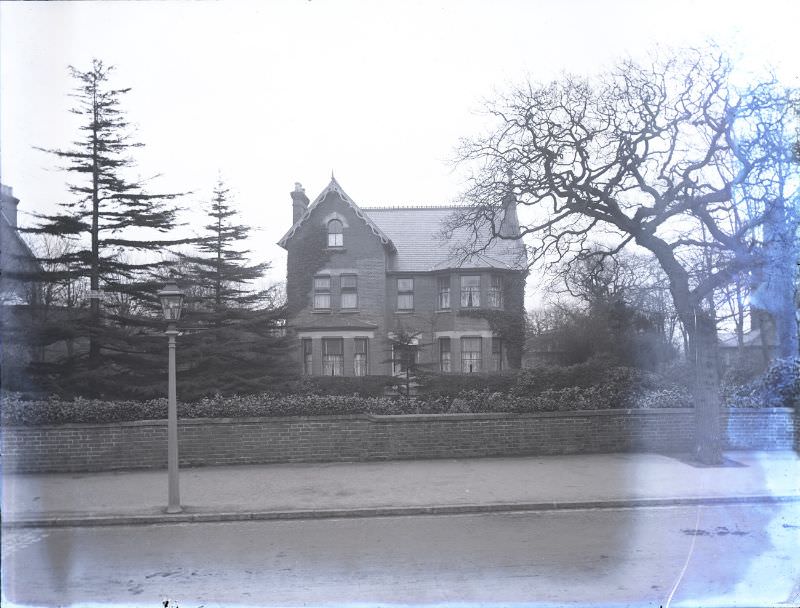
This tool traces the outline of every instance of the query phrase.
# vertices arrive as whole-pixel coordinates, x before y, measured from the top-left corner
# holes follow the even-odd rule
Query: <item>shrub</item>
[[[639,390],[664,390],[675,386],[671,383],[666,381],[657,374],[639,369],[615,365],[613,360],[597,357],[582,363],[569,366],[541,366],[524,370],[518,375],[516,383],[511,392],[513,395],[521,397],[537,395],[545,391],[580,387],[584,388],[596,386],[611,385],[618,393],[627,393]]]
[[[729,407],[800,407],[800,357],[778,359],[773,361],[762,374],[750,382],[737,386],[726,386],[722,396]]]
[[[510,371],[505,373],[482,374],[478,373],[465,375],[457,374],[433,374],[421,376],[419,380],[421,385],[419,391],[419,398],[426,401],[442,399],[450,401],[469,392],[483,392],[509,394],[517,382],[518,372]]]
[[[287,392],[292,394],[337,395],[356,395],[366,397],[379,397],[384,395],[385,389],[396,382],[396,378],[389,376],[338,377],[318,376],[303,376],[291,384]]]

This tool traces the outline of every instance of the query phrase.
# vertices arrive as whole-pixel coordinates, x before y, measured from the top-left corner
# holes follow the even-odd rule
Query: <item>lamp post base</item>
[[[169,514],[174,514],[183,512],[183,508],[180,506],[171,506],[173,505],[166,507],[165,512]]]

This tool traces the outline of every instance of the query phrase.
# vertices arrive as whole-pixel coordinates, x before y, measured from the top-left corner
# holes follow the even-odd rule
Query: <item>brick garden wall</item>
[[[693,413],[686,409],[634,410],[615,410],[511,415],[499,414],[478,414],[399,416],[358,416],[181,420],[180,425],[180,458],[182,466],[224,465],[254,463],[375,460],[422,458],[509,456],[638,451],[683,452],[691,449],[693,434]],[[39,427],[5,427],[2,440],[3,467],[6,472],[56,472],[154,468],[166,467],[166,424],[162,420],[112,424],[81,424]],[[732,410],[723,421],[728,449],[792,449],[800,432],[800,420],[790,409]]]

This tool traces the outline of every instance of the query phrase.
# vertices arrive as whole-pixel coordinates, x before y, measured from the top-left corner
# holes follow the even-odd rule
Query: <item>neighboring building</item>
[[[13,189],[5,185],[0,185],[0,304],[5,305],[15,305],[31,303],[35,294],[30,281],[24,281],[13,275],[17,273],[36,272],[41,269],[29,247],[17,232],[17,207],[20,200],[13,196]]]
[[[278,243],[287,250],[287,298],[290,326],[297,338],[298,368],[307,375],[383,375],[402,372],[393,362],[392,337],[402,330],[415,333],[420,346],[419,365],[432,371],[459,373],[500,371],[519,366],[519,356],[514,355],[496,320],[524,314],[525,250],[520,240],[495,239],[481,254],[462,256],[455,249],[467,239],[468,232],[456,230],[448,241],[443,237],[443,229],[457,207],[359,207],[333,178],[311,205],[299,183],[292,194],[293,226]],[[499,232],[511,236],[520,233],[514,204],[510,204]]]
[[[737,334],[721,333],[718,341],[721,365],[726,369],[737,365],[758,368],[766,367],[778,354],[778,346],[775,325],[768,312],[751,305],[749,313],[750,321],[750,330],[744,332],[740,343]]]
[[[0,354],[0,386],[10,390],[28,388],[24,371],[26,365],[36,354],[31,347],[19,343],[20,329],[30,325],[31,305],[36,303],[37,287],[31,280],[23,280],[22,273],[36,273],[42,269],[33,254],[17,231],[17,208],[19,201],[13,194],[12,188],[0,184],[0,330],[2,341],[2,348]]]

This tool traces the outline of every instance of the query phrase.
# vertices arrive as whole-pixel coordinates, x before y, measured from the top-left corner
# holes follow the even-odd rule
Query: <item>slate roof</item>
[[[472,255],[465,259],[456,249],[458,244],[467,242],[471,236],[467,229],[456,229],[448,240],[443,233],[448,219],[458,210],[459,206],[439,206],[435,207],[363,207],[362,211],[391,239],[397,251],[392,257],[392,266],[389,270],[401,272],[424,272],[454,268],[474,268],[523,269],[525,265],[524,249],[521,242],[497,239],[482,253]]]
[[[472,236],[468,228],[456,229],[448,239],[444,234],[447,221],[460,207],[456,206],[370,207],[359,207],[343,190],[333,176],[331,181],[278,243],[282,248],[330,191],[335,191],[367,225],[391,253],[389,271],[404,272],[428,272],[453,268],[469,269],[492,268],[507,270],[524,270],[526,266],[525,248],[520,241],[496,239],[483,252],[465,257],[457,251],[458,245],[469,242]],[[490,239],[488,233],[483,236],[484,243]]]

